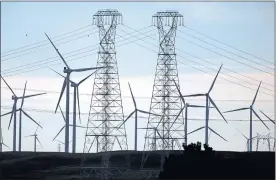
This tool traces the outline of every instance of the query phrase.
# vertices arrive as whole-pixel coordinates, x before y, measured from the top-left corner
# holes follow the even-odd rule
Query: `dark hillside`
[[[200,144],[197,145],[193,144],[189,147],[193,146],[193,148],[186,148],[183,152],[183,154],[177,155],[171,154],[166,160],[163,167],[164,168],[159,177],[161,179],[196,179],[194,178],[203,179],[268,179],[275,179],[275,153],[273,152],[217,152],[210,149],[206,151],[202,151],[198,148]]]

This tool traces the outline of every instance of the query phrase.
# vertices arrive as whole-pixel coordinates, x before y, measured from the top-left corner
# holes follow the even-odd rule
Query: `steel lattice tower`
[[[157,28],[159,33],[159,50],[156,71],[151,101],[150,110],[151,113],[162,115],[160,116],[149,115],[147,130],[145,138],[144,151],[159,150],[169,150],[177,149],[181,149],[182,147],[178,140],[184,139],[184,121],[183,114],[180,115],[178,119],[174,122],[175,119],[184,105],[181,100],[175,82],[179,87],[179,82],[175,49],[175,39],[177,27],[179,25],[183,25],[183,16],[175,11],[167,11],[163,12],[158,12],[152,17],[153,23]],[[157,129],[160,135],[158,136],[154,129]],[[143,156],[142,164],[147,159]]]
[[[270,137],[270,133],[266,135],[261,135],[257,133],[256,140],[256,151],[260,150],[259,149],[259,143],[262,139],[264,145],[265,144],[267,146],[267,150],[269,151],[273,150],[271,151],[275,151],[275,138],[271,136]],[[267,144],[264,143],[267,142]]]
[[[115,44],[116,26],[122,22],[122,15],[116,10],[99,10],[93,17],[93,23],[99,28],[100,44],[98,55],[97,67],[105,67],[107,68],[100,69],[96,72],[94,82],[87,128],[85,143],[84,152],[91,152],[93,147],[95,147],[94,151],[101,152],[112,151],[115,144],[117,144],[119,149],[123,150],[127,150],[127,138],[124,124],[120,129],[117,129],[118,125],[122,123],[124,119],[119,78],[116,57]]]

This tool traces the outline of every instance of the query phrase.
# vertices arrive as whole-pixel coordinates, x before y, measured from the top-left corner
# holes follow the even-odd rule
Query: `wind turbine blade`
[[[252,105],[253,106],[257,97],[258,92],[261,84],[261,81],[256,92],[255,96],[253,100]]]
[[[253,112],[264,125],[264,127],[265,125],[268,130],[270,129],[268,127],[259,116],[252,107],[252,110]]]
[[[125,121],[123,121],[123,123],[116,129],[118,129],[124,124],[125,124],[128,119],[134,114],[136,110],[134,111],[127,117]]]
[[[31,137],[35,135],[27,135],[29,136],[24,136],[27,137]]]
[[[193,131],[188,133],[187,135],[191,134],[204,128],[204,127],[205,126],[201,127]]]
[[[56,114],[56,112],[58,107],[63,94],[66,86],[66,79],[64,79],[64,80],[61,92],[59,98],[55,111]]]
[[[181,114],[185,108],[184,106],[183,108],[181,108],[180,112],[178,114],[175,119],[170,128],[172,127],[172,126],[176,121]]]
[[[237,111],[246,110],[250,108],[238,108],[240,109],[236,109],[223,112],[224,113],[233,112]]]
[[[81,72],[86,71],[99,69],[104,68],[106,67],[92,67],[90,68],[84,68],[76,69],[72,69],[73,72]]]
[[[243,136],[247,139],[250,139],[248,138],[240,131],[236,128],[242,135]]]
[[[128,83],[131,94],[132,98],[135,108],[136,110],[137,107],[135,99],[133,95],[133,94],[129,81]]]
[[[205,108],[207,106],[195,105],[190,105],[189,103],[189,107],[198,108]],[[210,107],[208,108],[212,108],[214,107]]]
[[[8,129],[9,129],[13,118],[14,113],[16,113],[15,107],[15,103],[14,103],[12,112],[11,117],[9,123]]]
[[[86,128],[88,127],[76,125],[76,127],[82,128]]]
[[[211,132],[211,130],[208,137],[208,140],[210,140]]]
[[[213,81],[209,90],[208,93],[209,94],[213,88],[214,85],[220,71],[223,65],[222,63],[216,75],[214,80]]]
[[[50,42],[51,43],[58,54],[68,69],[70,69],[68,65],[61,54],[60,53],[51,40],[46,33],[45,34]]]
[[[78,84],[79,85],[82,83],[94,74],[96,71],[95,71],[80,81]]]
[[[2,142],[3,145],[9,149],[11,148],[6,145],[6,144]]]
[[[36,137],[37,142],[38,141],[42,148],[43,148],[43,147],[39,139]]]
[[[21,103],[21,107],[20,105],[21,109],[23,106],[25,93],[26,89],[27,82],[26,80],[25,85],[23,93],[23,95],[22,98],[23,96]]]
[[[143,110],[137,109],[137,111],[141,112],[141,113],[154,115],[158,116],[162,116],[154,113],[152,113],[148,112]]]
[[[173,80],[175,85],[176,86],[179,93],[181,99],[184,104],[185,107],[186,102],[185,104],[185,99],[184,99],[180,90],[178,86],[175,81],[176,80]]]
[[[40,94],[35,94],[22,97],[18,97],[19,99],[23,98],[21,99],[26,98],[42,95],[46,94],[48,93],[46,93],[38,93]]]
[[[207,94],[193,94],[189,95],[185,95],[181,97],[194,97],[201,96],[205,96]]]
[[[8,84],[3,77],[2,75],[1,77],[5,83],[11,91],[12,92],[15,97],[16,95],[12,89]]]
[[[66,77],[58,72],[51,68],[49,68],[57,74],[64,78],[66,78]]]
[[[260,110],[261,113],[268,118],[271,122],[275,124],[275,121],[274,121],[263,112]]]
[[[12,111],[9,112],[1,115],[1,117],[12,113],[14,112]]]
[[[217,110],[221,116],[222,116],[226,123],[228,123],[224,116],[223,115],[214,102],[210,96],[209,95],[209,99],[210,101]]]
[[[228,142],[228,141],[216,132],[212,129],[213,128],[208,127],[211,131],[220,137],[227,142]]]
[[[78,103],[78,107],[79,121],[81,125],[81,121],[80,110],[80,106],[79,95],[79,91],[78,86],[76,87],[77,93],[77,99]]]
[[[66,121],[66,119],[60,106],[58,106],[60,110],[64,120],[65,123]]]
[[[66,143],[63,143],[63,142],[56,139],[55,140],[64,145]]]
[[[42,129],[43,129],[41,125],[35,121],[31,116],[30,118],[30,114],[29,116],[22,108],[21,110],[24,114],[25,115],[35,123]]]
[[[66,126],[63,126],[53,139],[52,141],[54,141],[56,138],[62,131],[65,127]],[[63,144],[64,144],[64,143],[63,142]]]
[[[38,128],[37,126],[35,133],[36,135]]]

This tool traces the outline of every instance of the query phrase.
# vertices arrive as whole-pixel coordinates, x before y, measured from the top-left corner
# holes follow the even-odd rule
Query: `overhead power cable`
[[[51,65],[50,66],[54,66],[55,65],[62,64],[62,63],[59,58],[61,57],[57,56],[54,56],[56,57],[53,57],[38,61],[34,63],[30,63],[26,65],[22,65],[15,68],[11,68],[2,70],[2,75],[7,77],[9,76],[13,76],[15,75],[33,71],[49,67],[49,66],[47,66],[41,67],[27,71],[21,72],[19,71],[23,70],[28,69],[39,66],[44,65],[55,62],[59,62],[59,63]],[[98,50],[98,47],[95,48],[91,50],[87,50],[87,51],[72,55],[68,56],[65,56],[73,53],[71,52],[77,52],[82,50],[87,49],[91,47],[98,46],[98,44],[94,44],[94,45],[86,47],[66,53],[62,54],[64,55],[64,58],[72,57],[78,55],[93,51],[94,50]],[[71,61],[86,57],[91,55],[98,54],[96,53],[92,53],[94,54],[89,54],[84,56],[73,59],[68,60],[66,61]],[[120,45],[116,47],[118,47],[131,43],[132,41],[129,42]],[[117,42],[117,43],[125,41],[126,40],[121,40]],[[144,27],[146,28],[141,29],[141,31],[146,29],[149,27]],[[56,60],[48,61],[46,60],[51,60],[49,59],[54,59]],[[149,31],[146,33],[153,31],[153,29]],[[37,64],[37,62],[40,62],[40,64]],[[130,34],[132,33],[127,33]],[[32,66],[27,66],[30,65]],[[25,68],[20,68],[23,67]],[[17,73],[12,73],[15,72]],[[128,39],[130,39],[129,37]],[[48,62],[45,62],[46,61]]]
[[[233,83],[244,87],[255,91],[255,89],[249,87],[239,83],[232,81],[228,79],[222,78],[224,77],[220,77],[218,78],[223,79],[225,80]],[[182,61],[182,64],[184,64],[193,68],[199,70],[208,74],[213,75],[205,71],[189,65],[190,64],[183,63]],[[134,42],[136,44],[140,46],[145,48],[146,49],[150,50],[156,53],[159,53],[155,51],[144,46]],[[218,71],[216,70],[215,70],[206,66],[205,66],[201,64],[198,65],[200,65],[206,68],[211,69],[215,71]],[[261,93],[269,95],[274,97],[274,96],[265,92],[261,91],[260,91]],[[180,57],[184,59],[186,58],[180,55],[177,56]],[[152,44],[144,40],[141,40],[149,44]],[[190,60],[188,60],[196,63],[197,64],[199,63],[191,60]],[[151,36],[145,35],[147,36],[152,38]],[[228,76],[230,75],[226,74],[224,74]],[[251,84],[255,85],[256,84],[250,83]],[[118,29],[120,30],[119,27]],[[220,73],[223,74],[225,73]],[[239,80],[241,80],[240,78]],[[246,80],[245,82],[247,82]]]
[[[49,48],[51,44],[48,43],[50,42],[45,42],[45,43],[35,47],[32,47],[28,49],[20,51],[18,53],[30,50],[33,50],[34,48],[34,51],[28,52],[24,54],[17,55],[12,57],[7,58],[1,61],[3,62],[8,61],[19,57],[23,57],[22,56],[30,54],[35,53],[37,48],[49,45]],[[53,42],[59,42],[61,43],[56,43],[56,45],[65,44],[69,42],[77,40],[88,36],[94,34],[98,32],[99,31],[95,31],[91,33],[89,33],[81,36],[75,37],[77,38],[72,39],[62,42],[59,41],[72,37],[76,35],[82,34],[83,32],[76,34],[56,40]],[[94,28],[92,29],[87,30],[84,32],[90,31],[94,29],[96,28]]]
[[[195,32],[204,36],[217,42],[224,45],[236,50],[243,53],[248,55],[250,56],[266,62],[272,65],[274,65],[274,63],[266,60],[262,58],[252,54],[244,51],[233,46],[227,44],[212,37],[198,31],[194,29],[187,26],[185,26],[183,27],[191,31]]]
[[[254,80],[258,82],[257,84],[253,84],[257,86],[259,83],[261,81],[253,78],[239,73],[224,67],[223,69],[224,69],[228,71],[239,75],[245,77],[249,79]],[[177,48],[174,48],[184,53],[189,55],[190,56],[194,57],[200,60],[202,60],[210,64],[215,66],[220,67],[220,66],[205,60],[205,59],[200,58],[193,55],[191,55],[191,54]],[[269,84],[265,82],[263,82],[263,84],[268,85],[274,87],[274,85]],[[147,36],[150,38],[154,39],[154,38],[145,34]],[[274,92],[274,89],[267,89],[269,90]],[[131,29],[133,28],[126,26],[127,27]],[[245,81],[243,82],[247,82],[247,83],[249,82]],[[237,78],[235,77],[234,77],[235,79]],[[254,83],[249,83],[252,84]],[[230,76],[229,74],[228,76]],[[231,77],[233,77],[232,75]]]
[[[43,90],[39,89],[30,89],[26,88],[26,91],[39,92],[43,92],[49,94],[60,94],[60,92],[58,91]],[[252,100],[232,99],[216,99],[216,101],[227,102],[252,102]],[[135,96],[136,99],[151,99],[151,97],[141,96]],[[204,99],[189,99],[189,101],[207,101]],[[275,100],[258,100],[256,101],[264,102],[268,102],[270,103],[274,101]],[[83,96],[89,96],[90,98],[91,94],[85,93],[81,93],[78,95]],[[25,89],[21,88],[16,88],[14,87],[11,89],[16,90],[22,90],[22,91]],[[121,97],[128,98],[132,99],[132,97],[130,96],[123,96]],[[3,86],[0,88],[5,89],[10,89],[7,87],[3,87]],[[69,93],[72,95],[73,95],[73,92]]]
[[[210,62],[205,60],[205,59],[200,58],[196,56],[186,52],[183,53],[190,55],[188,56],[190,56],[206,62],[210,64],[212,64],[216,66],[218,65],[215,64]],[[235,79],[240,80],[242,79],[236,77],[229,74],[224,74],[226,75]],[[259,85],[252,83],[248,81],[242,80],[244,82],[248,84],[254,85],[257,86]],[[262,87],[262,88],[272,92],[274,92],[274,90],[272,89],[270,89],[266,87]],[[223,69],[233,73],[237,73],[236,72],[231,70],[227,68],[223,68]],[[210,68],[208,68],[214,70],[212,71],[217,71],[216,69]],[[186,60],[193,61],[193,60],[185,58]],[[264,82],[262,83],[266,85],[266,83]],[[256,80],[253,78],[252,78],[252,79]],[[223,74],[225,73],[221,73]],[[259,80],[258,82],[260,82]],[[270,85],[269,83],[268,85]]]
[[[52,110],[42,109],[26,108],[24,109],[27,111],[42,113],[57,114]],[[250,121],[250,120],[246,119],[229,119],[226,121],[240,121],[238,122],[247,121],[245,122]],[[187,120],[192,121],[190,120],[194,121],[205,121],[205,119],[195,118],[192,117]],[[223,119],[216,118],[212,118],[208,120],[210,120],[219,121],[224,122]],[[13,107],[11,106],[1,106],[2,109],[10,109]],[[148,117],[142,116],[136,116],[139,118],[148,119]],[[82,112],[79,114],[83,115],[87,115],[90,113],[84,113]],[[61,114],[62,113],[58,110],[57,109],[57,113]],[[259,120],[252,120],[253,121],[261,122]],[[269,120],[264,120],[262,121],[267,121],[272,122]],[[73,114],[73,112],[68,113],[71,114]],[[127,114],[131,113],[130,111],[129,113],[125,113]],[[136,117],[132,117],[130,118],[134,118]]]
[[[16,51],[20,49],[21,49],[35,45],[42,43],[47,41],[48,40],[45,40],[41,41],[31,44],[23,46],[10,50],[6,51],[2,53],[1,52],[1,57],[4,57],[4,54],[6,54],[10,52]],[[64,33],[60,35],[54,37],[51,39],[55,39],[62,36],[69,34],[73,32],[79,31],[79,30],[87,28],[93,25],[88,25],[83,27],[82,27],[69,32]]]
[[[197,37],[183,31],[179,30],[178,31],[180,32],[187,35],[188,36],[198,40],[214,47],[226,52],[236,56],[238,57],[254,63],[256,64],[272,70],[274,70],[276,69],[262,64],[258,62],[252,60],[236,54],[232,52],[229,51],[217,46],[206,41],[201,39],[202,38]]]
[[[263,72],[270,75],[274,76],[274,74],[272,73],[261,69],[245,63],[232,58],[225,55],[217,52],[205,47],[195,43],[184,38],[179,36],[176,37],[179,37],[184,40],[188,42],[204,49],[219,55],[231,60],[232,60],[240,64],[242,64],[246,66],[251,67],[253,69],[255,69]]]

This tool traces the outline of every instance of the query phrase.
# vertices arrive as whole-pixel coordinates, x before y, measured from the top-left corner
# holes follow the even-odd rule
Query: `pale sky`
[[[53,48],[46,39],[44,32],[53,37],[81,28],[73,33],[62,36],[53,40],[56,45],[65,58],[70,66],[76,68],[96,65],[99,39],[97,26],[92,25],[92,15],[101,9],[116,9],[123,14],[123,25],[119,25],[117,29],[116,44],[117,57],[125,118],[134,109],[127,83],[130,82],[139,108],[148,111],[151,97],[157,59],[158,43],[158,31],[156,27],[151,27],[151,16],[159,11],[168,10],[176,10],[184,16],[184,23],[186,27],[179,27],[176,36],[176,47],[181,94],[202,93],[207,92],[221,63],[224,64],[211,95],[221,111],[225,111],[235,108],[250,107],[260,80],[263,82],[254,107],[263,120],[267,120],[258,110],[263,111],[274,120],[274,84],[273,79],[274,57],[274,47],[273,43],[274,35],[274,8],[273,3],[195,3],[186,2],[180,3],[82,3],[33,3],[3,2],[1,8],[1,73],[18,95],[23,94],[24,82],[28,80],[27,89],[40,90],[36,91],[27,90],[26,94],[37,93],[41,91],[53,91],[58,92],[26,100],[24,104],[25,111],[41,124],[44,128],[38,130],[38,136],[44,148],[38,147],[38,151],[57,151],[58,142],[51,142],[55,135],[64,124],[61,114],[48,113],[54,111],[62,84],[63,79],[51,71],[46,67],[48,66],[62,73],[63,65],[59,58],[51,58],[57,56]],[[224,114],[229,123],[225,123],[216,111],[212,110],[209,118],[221,120],[210,120],[210,126],[229,141],[225,142],[213,134],[210,138],[210,145],[216,150],[245,151],[246,139],[235,129],[237,128],[249,137],[249,111]],[[80,97],[82,117],[82,125],[86,125],[93,85],[93,77],[80,86]],[[33,138],[24,138],[35,131],[36,125],[24,117],[23,121],[22,146],[22,151],[33,151]],[[196,110],[190,109],[189,114],[190,121],[188,125],[189,132],[204,125],[205,110]],[[10,111],[12,106],[11,93],[1,80],[1,114]],[[7,129],[10,116],[1,117],[4,141],[12,150],[12,127]],[[264,134],[274,134],[272,122],[265,121],[270,128],[270,132],[258,121],[253,122],[253,137],[257,133]],[[133,137],[134,119],[130,119],[126,124],[129,149],[133,150]],[[82,153],[85,129],[77,129],[77,151]],[[226,46],[192,31],[188,27],[255,56],[254,57]],[[199,131],[189,137],[188,142],[204,141],[204,131]],[[138,149],[143,150],[145,131],[139,132]],[[187,102],[197,104],[204,104],[203,99],[187,98]],[[89,73],[73,74],[72,79],[78,81]],[[146,127],[147,118],[140,118],[138,127]],[[193,42],[220,54],[213,53],[189,42]],[[64,131],[59,135],[58,140],[64,141]],[[65,99],[63,98],[61,106],[65,112]],[[27,46],[42,41],[45,41],[31,46]],[[244,122],[230,120],[246,120]],[[197,57],[192,57],[186,54],[187,53]],[[262,144],[263,150],[267,145]],[[205,73],[199,70],[205,71],[211,74]],[[4,151],[10,150],[4,147]],[[140,30],[135,32],[131,29]],[[206,44],[200,40],[210,43]],[[196,121],[191,119],[202,119]]]

